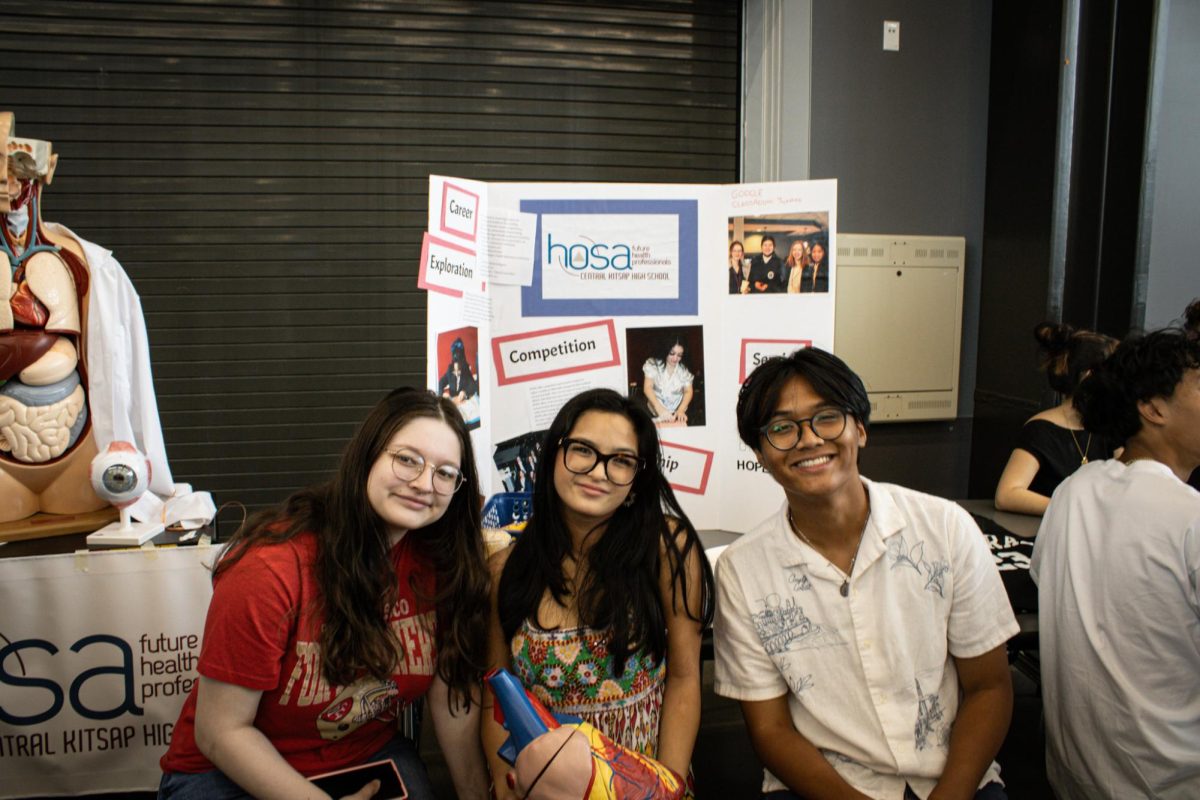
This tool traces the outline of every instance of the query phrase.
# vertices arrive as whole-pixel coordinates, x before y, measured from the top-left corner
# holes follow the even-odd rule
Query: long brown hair
[[[808,265],[811,260],[807,249],[802,240],[795,240],[789,247],[789,254],[785,263],[788,267],[793,268],[799,267],[802,268]],[[799,260],[795,259],[794,250],[798,243],[801,247],[801,256]]]
[[[736,246],[742,249],[744,259],[745,249],[743,243],[739,240],[733,240],[729,246],[728,257],[731,267],[735,266],[732,261],[732,251],[735,245]],[[742,267],[741,260],[736,264],[736,268],[740,271]]]
[[[281,505],[253,514],[232,538],[214,571],[214,579],[232,566],[254,545],[286,541],[303,532],[313,532],[317,541],[316,573],[324,622],[320,634],[322,673],[333,686],[349,683],[365,672],[382,681],[390,676],[404,647],[388,625],[387,612],[396,602],[397,592],[386,527],[369,502],[366,491],[369,472],[396,432],[417,417],[440,419],[454,431],[461,445],[463,482],[440,520],[405,534],[418,544],[419,552],[433,565],[436,589],[430,599],[436,610],[437,673],[461,698],[468,698],[486,668],[487,615],[489,606],[489,580],[482,541],[479,485],[470,438],[460,414],[451,402],[422,389],[403,388],[392,391],[372,409],[341,455],[339,466],[330,482],[296,492]]]

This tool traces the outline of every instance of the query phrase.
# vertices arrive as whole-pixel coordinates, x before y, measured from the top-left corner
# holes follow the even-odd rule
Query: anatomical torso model
[[[0,522],[22,519],[40,511],[58,514],[74,514],[100,509],[107,504],[92,492],[88,476],[89,465],[96,452],[88,411],[88,381],[86,363],[89,269],[82,245],[69,236],[47,230],[41,219],[41,190],[52,181],[56,158],[48,142],[9,138],[13,115],[4,113],[0,115],[0,138],[7,150],[0,172],[0,216],[0,355]]]

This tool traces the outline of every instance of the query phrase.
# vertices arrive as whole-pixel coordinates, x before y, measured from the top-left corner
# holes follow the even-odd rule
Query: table
[[[698,533],[703,548],[707,551],[719,547],[723,547],[728,545],[737,540],[743,534],[735,532],[720,530],[700,530]]]
[[[1011,603],[1023,630],[1036,631],[1037,588],[1029,574],[1034,540],[1041,522],[1041,517],[997,511],[990,500],[961,500],[957,502],[972,515],[987,539]],[[1021,615],[1031,615],[1031,619],[1023,619]]]
[[[1025,539],[1031,539],[1035,537],[1041,522],[1041,517],[1037,516],[1000,511],[995,508],[993,500],[989,499],[975,499],[973,500],[957,500],[956,502],[973,515],[985,517],[992,520],[1012,534]]]
[[[28,518],[0,524],[0,558],[6,558],[72,552],[77,549],[86,547],[86,536],[119,518],[119,512],[111,506],[96,511],[70,515],[36,514]]]

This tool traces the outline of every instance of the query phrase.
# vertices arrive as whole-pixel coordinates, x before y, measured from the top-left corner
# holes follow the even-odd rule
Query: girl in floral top
[[[533,495],[532,519],[514,544],[491,559],[493,580],[490,655],[492,666],[510,668],[550,710],[580,716],[620,744],[653,757],[681,776],[687,775],[699,724],[701,635],[712,619],[713,577],[694,528],[687,519],[659,467],[660,449],[654,425],[645,411],[615,391],[597,388],[576,396],[563,407],[545,435]],[[488,712],[483,715],[483,738],[499,800],[513,798],[506,779],[509,768],[495,753],[507,735]]]

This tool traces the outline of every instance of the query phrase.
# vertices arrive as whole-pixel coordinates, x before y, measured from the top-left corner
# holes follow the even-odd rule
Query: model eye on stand
[[[92,460],[90,476],[91,485],[97,496],[120,510],[121,519],[87,536],[88,546],[105,545],[139,546],[165,530],[165,524],[153,521],[136,522],[131,519],[130,507],[145,494],[149,487],[152,468],[147,457],[128,442],[112,442],[107,449]]]

